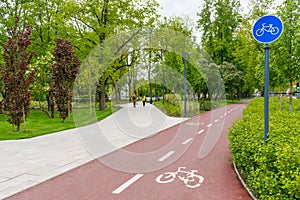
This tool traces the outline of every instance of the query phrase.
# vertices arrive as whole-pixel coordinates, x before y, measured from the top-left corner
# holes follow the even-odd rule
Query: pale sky
[[[198,19],[196,12],[197,13],[198,11],[199,13],[202,8],[202,6],[203,0],[158,0],[158,1],[163,8],[160,14],[164,16],[178,16],[189,15],[193,20]],[[243,8],[243,10],[247,9],[247,8],[249,1],[250,0],[240,0],[241,5]],[[278,5],[283,0],[275,0],[276,4]]]
[[[158,1],[163,8],[161,12],[162,15],[165,16],[177,16],[188,15],[192,18],[195,19],[197,18],[197,14],[196,13],[201,11],[203,1],[201,0],[158,0]],[[248,1],[249,0],[241,0],[241,5],[245,8],[247,7]]]

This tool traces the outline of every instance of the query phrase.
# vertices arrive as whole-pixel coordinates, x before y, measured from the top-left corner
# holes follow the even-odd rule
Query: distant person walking
[[[146,96],[144,94],[142,97],[143,107],[145,107],[146,100]]]
[[[136,107],[137,97],[135,93],[132,95],[132,99],[131,97],[133,104],[134,109]]]

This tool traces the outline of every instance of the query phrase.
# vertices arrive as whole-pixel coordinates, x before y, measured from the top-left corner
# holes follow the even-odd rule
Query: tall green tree
[[[233,64],[237,66],[237,69],[243,73],[244,81],[244,85],[243,90],[247,93],[253,94],[256,88],[262,91],[263,85],[264,85],[263,80],[263,63],[264,57],[263,50],[263,46],[254,39],[251,32],[252,26],[250,18],[244,18],[241,23],[238,30],[236,31],[237,37],[236,36],[237,41],[237,45],[233,53],[234,59]]]
[[[202,44],[204,48],[212,57],[216,64],[220,64],[225,61],[232,62],[233,58],[232,52],[236,46],[235,41],[235,37],[234,33],[238,27],[239,23],[241,19],[240,12],[240,2],[237,0],[215,0],[211,1],[209,0],[205,0],[203,9],[198,14],[199,18],[198,22],[198,26],[203,33],[202,40]]]
[[[203,7],[198,14],[199,18],[198,22],[198,26],[203,33],[202,38],[202,42],[203,48],[210,56],[217,66],[222,65],[223,72],[229,71],[233,70],[232,65],[236,66],[235,70],[237,74],[242,74],[243,68],[234,64],[237,62],[236,58],[240,57],[235,52],[240,48],[239,46],[241,43],[238,37],[237,32],[241,29],[240,24],[242,20],[241,14],[241,6],[239,0],[212,0],[214,1],[205,0]],[[235,88],[232,81],[224,81],[226,89],[231,88]],[[214,65],[209,64],[208,67],[211,67],[211,71],[215,70],[213,67]],[[242,90],[243,84],[240,84],[238,91]],[[224,67],[229,67],[229,69],[224,69]],[[215,86],[210,88],[219,88]],[[233,93],[231,90],[227,92]],[[224,64],[225,63],[232,63],[230,64]],[[226,78],[225,76],[220,78]]]
[[[278,9],[278,15],[283,22],[284,26],[284,30],[281,36],[276,43],[274,43],[272,50],[275,52],[270,55],[274,58],[274,68],[278,71],[282,78],[288,82],[289,88],[292,93],[293,88],[293,84],[295,81],[299,81],[300,75],[299,73],[300,69],[300,55],[299,57],[300,49],[300,34],[299,36],[300,26],[299,22],[300,18],[300,5],[299,1],[293,0],[285,0],[282,5]],[[292,111],[292,94],[290,97],[290,111]]]
[[[34,99],[39,102],[39,109],[43,111],[50,119],[51,115],[47,112],[51,110],[50,93],[50,89],[51,73],[50,68],[54,63],[54,57],[52,53],[48,52],[43,56],[39,56],[31,66],[31,67],[39,69],[35,76],[35,80],[33,88],[33,92],[32,94]],[[43,107],[41,102],[46,100],[47,102],[47,108]]]

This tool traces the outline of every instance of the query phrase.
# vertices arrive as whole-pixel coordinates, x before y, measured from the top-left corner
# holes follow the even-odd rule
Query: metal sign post
[[[264,91],[264,143],[267,144],[268,135],[269,129],[269,50],[270,48],[268,44],[278,39],[282,33],[283,29],[283,23],[278,17],[270,15],[266,15],[257,20],[254,25],[252,31],[252,33],[254,37],[258,42],[266,44],[265,49],[265,70]]]
[[[268,135],[269,129],[269,48],[270,50],[268,43],[266,43],[265,50],[265,72],[264,89],[264,117],[265,115],[264,122],[264,143],[267,144]]]

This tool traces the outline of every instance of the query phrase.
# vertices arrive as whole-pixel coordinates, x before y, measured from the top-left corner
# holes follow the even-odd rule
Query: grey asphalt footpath
[[[0,141],[0,199],[3,199],[68,171],[115,150],[137,141],[141,139],[152,135],[186,120],[185,118],[175,118],[169,117],[152,105],[148,104],[144,107],[139,102],[137,107],[133,108],[132,104],[124,104],[121,109],[100,122],[90,125],[70,130],[55,133],[29,139],[18,140]]]

